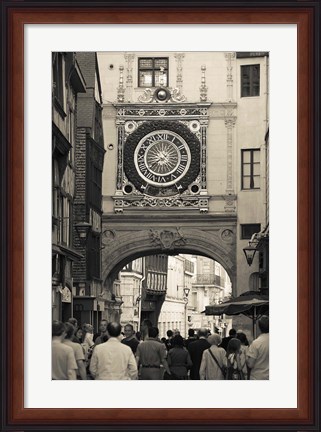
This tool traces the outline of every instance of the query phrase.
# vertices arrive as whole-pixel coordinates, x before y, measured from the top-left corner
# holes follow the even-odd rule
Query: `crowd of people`
[[[52,379],[61,380],[166,380],[269,380],[269,317],[265,315],[259,319],[258,324],[261,333],[250,345],[244,332],[231,329],[228,337],[222,338],[218,333],[210,334],[207,329],[199,329],[197,336],[192,328],[188,333],[188,338],[184,339],[178,331],[167,330],[167,338],[160,339],[158,328],[153,326],[149,320],[144,320],[141,327],[141,332],[135,332],[132,324],[126,324],[123,329],[119,323],[102,320],[99,327],[99,332],[94,335],[93,326],[87,323],[79,327],[76,318],[71,318],[65,323],[58,321],[52,321]]]

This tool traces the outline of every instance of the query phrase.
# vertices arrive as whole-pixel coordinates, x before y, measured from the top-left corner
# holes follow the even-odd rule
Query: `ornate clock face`
[[[191,160],[191,156],[189,148],[187,144],[183,138],[174,132],[167,130],[159,130],[150,133],[141,139],[136,148],[134,155],[134,160],[136,168],[140,176],[149,184],[154,186],[163,187],[171,186],[180,180],[185,175],[189,168]]]
[[[152,121],[141,124],[135,131],[128,135],[124,147],[123,161],[124,173],[131,184],[135,186],[137,190],[145,194],[153,196],[172,196],[183,193],[188,187],[198,176],[200,169],[200,143],[197,137],[184,125],[178,122],[170,121]]]

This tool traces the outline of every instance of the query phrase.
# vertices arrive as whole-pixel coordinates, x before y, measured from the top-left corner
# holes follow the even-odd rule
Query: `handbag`
[[[243,371],[236,369],[235,369],[232,371],[231,378],[229,379],[234,380],[243,380],[245,379]]]
[[[238,368],[234,368],[234,364],[235,360],[232,361],[232,363],[228,357],[228,362],[227,375],[226,379],[229,380],[245,380],[245,376],[244,375],[243,370],[239,370]]]
[[[214,360],[218,366],[221,371],[225,380],[226,377],[226,372],[227,372],[225,367],[221,367],[216,358],[212,352],[210,348],[208,350]]]

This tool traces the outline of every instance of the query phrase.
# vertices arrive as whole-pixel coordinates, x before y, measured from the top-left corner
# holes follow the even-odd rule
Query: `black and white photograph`
[[[269,52],[198,51],[74,52],[52,52],[52,306],[52,380],[269,380]]]

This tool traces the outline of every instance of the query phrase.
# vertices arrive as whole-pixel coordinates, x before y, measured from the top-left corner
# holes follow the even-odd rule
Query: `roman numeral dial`
[[[153,186],[162,187],[166,187],[174,185],[182,179],[189,169],[191,162],[191,156],[189,147],[185,141],[181,136],[174,132],[166,130],[158,130],[150,133],[143,137],[139,142],[135,150],[134,157],[134,161],[136,169],[141,178],[147,183]]]

